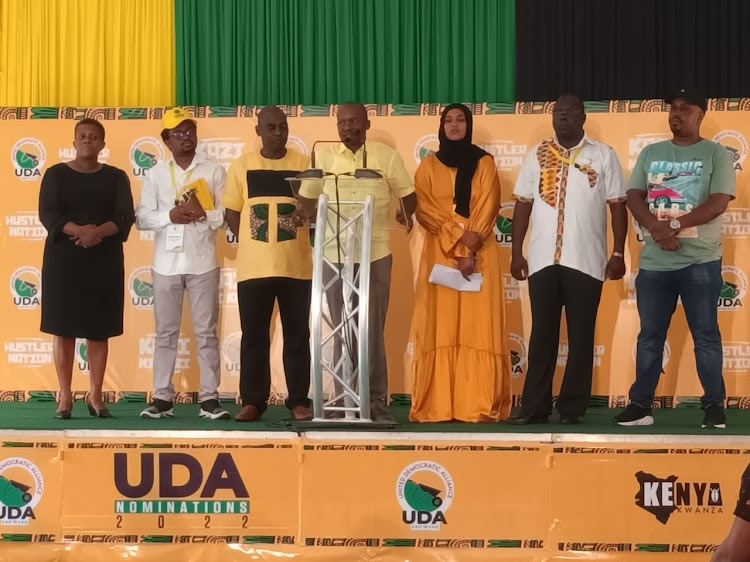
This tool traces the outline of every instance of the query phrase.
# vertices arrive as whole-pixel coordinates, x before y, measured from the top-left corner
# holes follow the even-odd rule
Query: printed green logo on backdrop
[[[402,523],[409,525],[412,530],[425,531],[435,531],[440,530],[442,524],[447,524],[446,513],[454,500],[455,492],[453,479],[449,472],[441,465],[432,461],[418,461],[412,463],[403,469],[396,482],[396,495],[402,510]]]
[[[24,137],[15,142],[11,150],[11,159],[15,175],[19,179],[25,181],[37,181],[41,179],[42,173],[46,159],[46,150],[42,142],[33,137]]]
[[[41,273],[38,268],[31,266],[22,266],[14,271],[10,277],[10,290],[14,304],[18,309],[23,310],[35,309],[40,305],[41,293]]]
[[[723,282],[719,297],[718,305],[719,311],[737,311],[742,307],[744,298],[747,292],[748,286],[747,276],[743,270],[737,267],[725,264],[722,268],[722,276]]]
[[[162,144],[158,138],[146,136],[136,139],[131,146],[130,151],[130,160],[133,175],[142,179],[150,169],[156,165],[158,161],[164,159],[165,153]]]
[[[0,524],[7,526],[21,526],[28,525],[30,521],[36,519],[34,510],[42,499],[45,490],[42,472],[34,463],[24,457],[12,457],[0,460]]]

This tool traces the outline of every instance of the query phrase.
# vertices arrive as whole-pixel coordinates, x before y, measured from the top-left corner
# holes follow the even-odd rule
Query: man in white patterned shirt
[[[525,160],[514,188],[515,207],[513,216],[511,273],[516,280],[528,280],[532,319],[527,375],[524,384],[520,413],[506,420],[512,424],[546,423],[552,407],[552,387],[558,352],[561,316],[564,307],[567,325],[569,351],[563,380],[556,406],[562,424],[576,424],[585,413],[590,398],[592,382],[595,323],[604,279],[621,279],[625,273],[624,248],[627,230],[627,213],[625,205],[627,184],[616,154],[612,148],[587,136],[583,128],[586,118],[583,102],[576,95],[562,95],[556,102],[552,115],[554,138],[545,140],[531,150]],[[612,218],[613,250],[607,257],[607,208]],[[523,244],[530,218],[532,223],[527,262],[523,254]]]
[[[172,417],[175,391],[172,383],[179,339],[183,299],[187,292],[197,346],[197,352],[200,370],[199,416],[212,419],[227,419],[230,415],[219,404],[220,359],[217,329],[219,310],[219,268],[216,255],[216,233],[224,224],[224,212],[220,205],[226,174],[222,166],[196,154],[197,140],[197,126],[188,112],[179,107],[165,112],[161,137],[172,154],[171,158],[159,162],[149,172],[143,183],[140,201],[136,209],[136,222],[138,230],[150,230],[155,232],[152,270],[156,335],[153,365],[154,390],[152,403],[140,413],[142,418]],[[198,197],[184,198],[184,194],[196,186],[206,188],[202,196],[211,198],[210,204],[198,204]]]

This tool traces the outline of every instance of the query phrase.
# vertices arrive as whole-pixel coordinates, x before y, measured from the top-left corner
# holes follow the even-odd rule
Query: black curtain
[[[686,87],[698,88],[708,97],[750,97],[750,0],[516,0],[517,101],[553,101],[562,93],[575,93],[587,100],[662,98],[672,90]]]

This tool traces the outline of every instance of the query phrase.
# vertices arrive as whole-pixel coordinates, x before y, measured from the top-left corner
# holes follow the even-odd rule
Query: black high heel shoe
[[[96,410],[91,403],[87,401],[87,406],[89,413],[92,417],[107,418],[112,418],[113,416],[111,412],[105,407],[100,410]]]
[[[71,418],[73,404],[72,400],[69,408],[60,408],[60,402],[57,402],[58,408],[55,412],[54,418],[62,420],[66,420]]]

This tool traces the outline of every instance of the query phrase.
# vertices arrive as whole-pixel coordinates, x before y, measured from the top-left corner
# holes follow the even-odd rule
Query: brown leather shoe
[[[309,407],[302,405],[297,405],[292,410],[292,416],[295,421],[309,421],[313,419],[312,413]]]
[[[241,410],[235,417],[235,421],[240,422],[251,422],[260,420],[261,415],[255,406],[251,405],[244,405]]]

